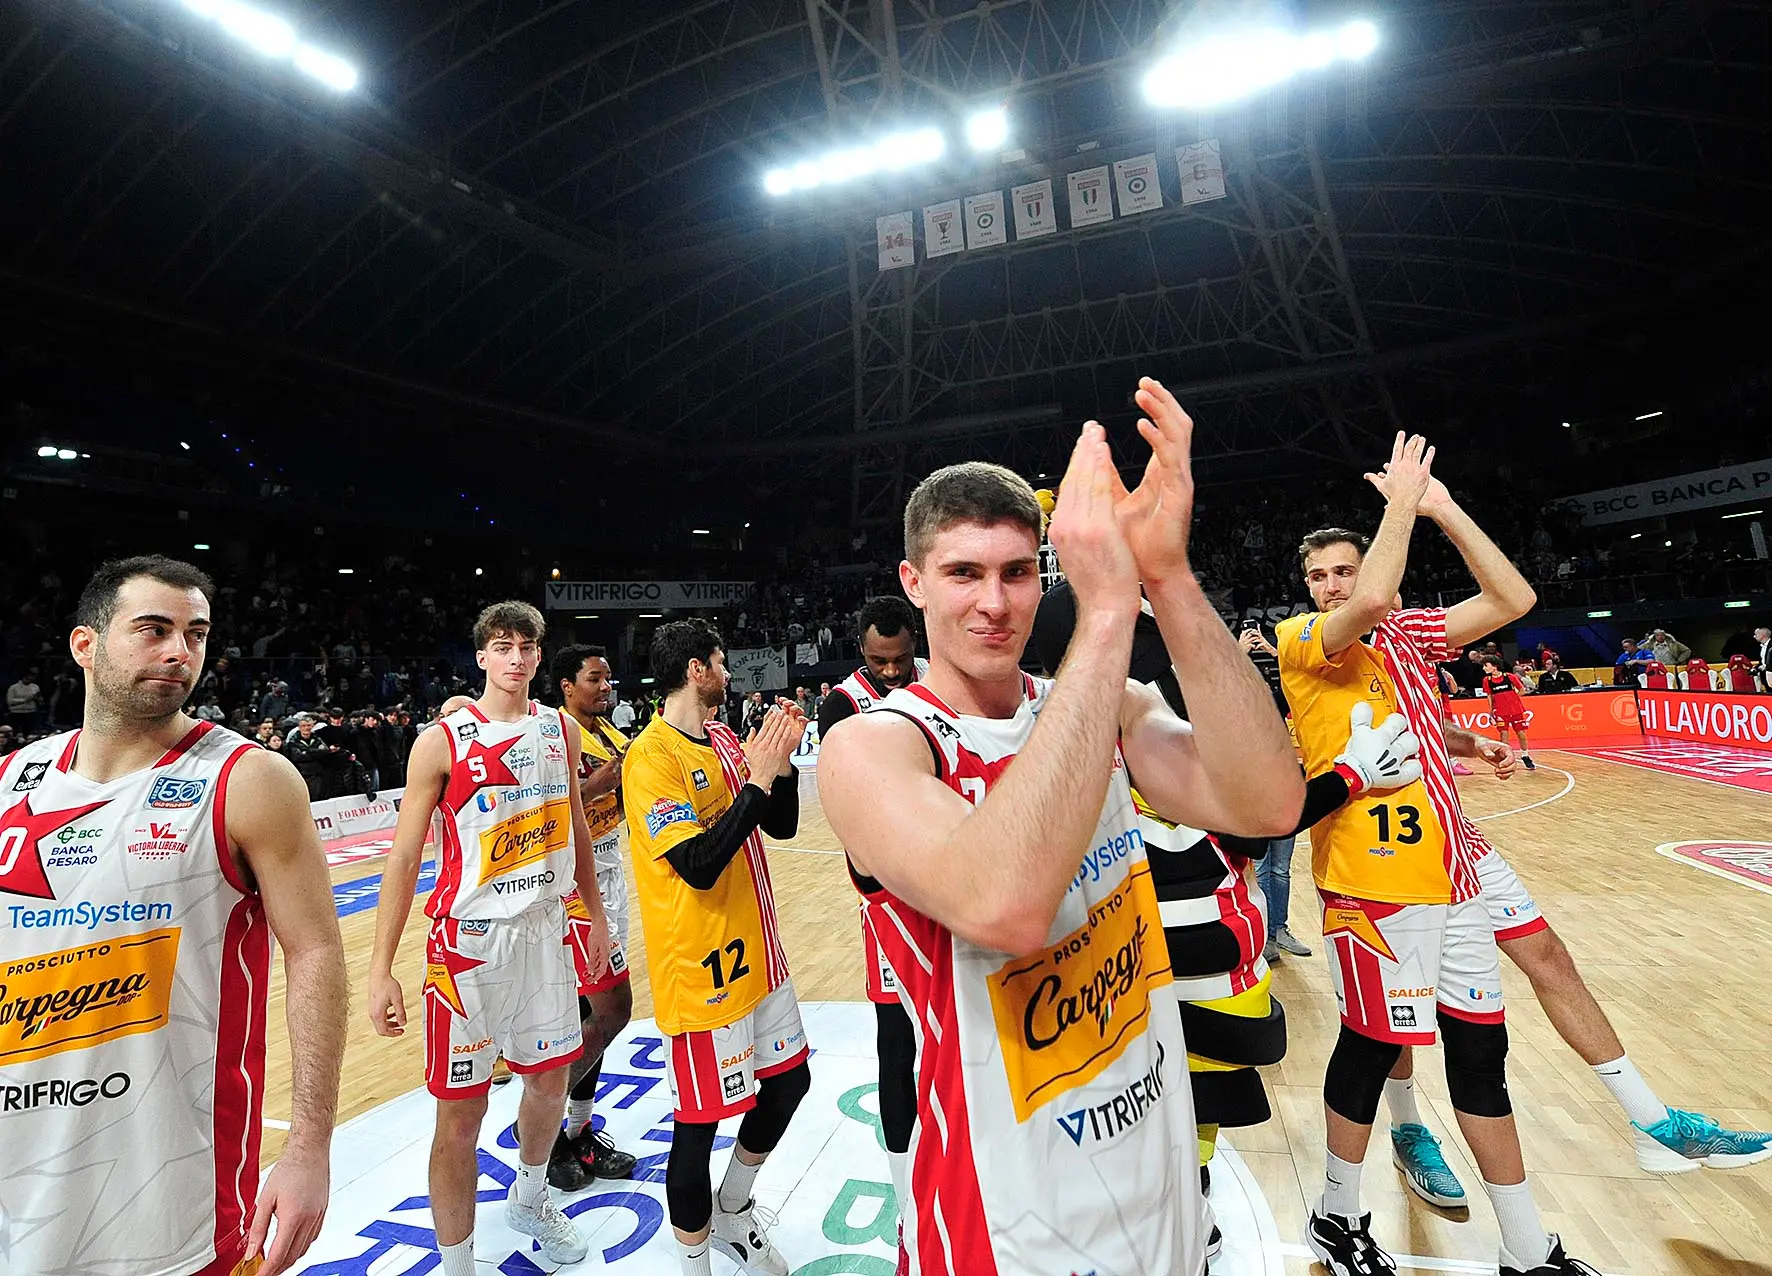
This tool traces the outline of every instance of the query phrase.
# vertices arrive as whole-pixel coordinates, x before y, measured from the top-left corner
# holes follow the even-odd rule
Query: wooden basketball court
[[[1541,769],[1504,783],[1482,775],[1460,781],[1468,810],[1517,869],[1565,940],[1643,1074],[1668,1103],[1702,1111],[1735,1128],[1772,1129],[1772,1014],[1764,989],[1772,955],[1772,893],[1726,871],[1708,871],[1656,849],[1681,842],[1772,843],[1772,811],[1763,792],[1614,761],[1552,751],[1537,755]],[[1655,1177],[1637,1170],[1626,1120],[1584,1063],[1561,1042],[1533,1001],[1529,982],[1503,962],[1511,1035],[1510,1078],[1527,1161],[1547,1227],[1562,1234],[1569,1251],[1608,1272],[1772,1276],[1772,1161],[1742,1170]],[[1289,1056],[1266,1073],[1277,1115],[1267,1126],[1228,1133],[1278,1224],[1277,1247],[1284,1276],[1302,1276],[1312,1265],[1300,1242],[1307,1196],[1319,1192],[1323,1165],[1321,1080],[1336,1031],[1335,1003],[1323,959],[1307,846],[1302,838],[1294,862],[1292,928],[1316,953],[1277,964],[1275,990],[1287,1006]],[[771,852],[771,871],[796,987],[802,1002],[860,1001],[862,978],[855,897],[817,800],[813,774],[805,774],[800,836]],[[1449,1107],[1437,1052],[1423,1051],[1417,1067],[1425,1112],[1474,1203],[1463,1220],[1407,1195],[1390,1163],[1382,1111],[1365,1168],[1364,1188],[1376,1235],[1409,1271],[1494,1272],[1499,1234]],[[352,997],[339,1120],[365,1113],[423,1086],[420,1008],[424,916],[416,904],[397,965],[412,1020],[405,1038],[380,1040],[367,1024],[362,1003],[376,913],[368,908],[342,919]],[[272,997],[265,1161],[277,1156],[288,1114],[288,1071],[280,966]],[[631,948],[637,1018],[651,1014],[643,946]],[[371,877],[382,870],[377,858],[335,869],[335,882]],[[397,1190],[422,1195],[422,1177]],[[334,1164],[352,1152],[342,1140]]]

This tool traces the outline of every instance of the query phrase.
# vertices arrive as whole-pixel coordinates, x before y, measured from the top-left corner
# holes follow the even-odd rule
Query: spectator
[[[300,718],[296,734],[286,739],[282,750],[296,767],[307,785],[311,801],[317,801],[332,796],[328,775],[328,755],[333,751],[324,738],[316,732],[317,721],[311,714],[303,714]]]
[[[291,707],[288,684],[279,680],[272,683],[258,705],[258,716],[262,719],[270,719],[279,723],[287,715]]]
[[[1545,655],[1545,669],[1537,678],[1535,690],[1540,694],[1571,692],[1578,690],[1578,685],[1574,675],[1562,667],[1560,660],[1556,653],[1547,651]]]
[[[820,691],[813,699],[813,720],[816,721],[817,715],[832,690],[832,685],[828,682],[822,682],[820,686]]]
[[[1685,664],[1692,656],[1691,650],[1687,645],[1675,638],[1663,628],[1658,626],[1639,645],[1647,647],[1657,661],[1671,669]]]
[[[6,695],[7,710],[10,722],[21,739],[32,734],[38,729],[42,695],[37,679],[37,670],[33,668],[24,673],[8,689]]]
[[[1752,631],[1757,650],[1755,661],[1762,685],[1767,691],[1772,692],[1772,628],[1761,626]]]
[[[1656,660],[1652,653],[1639,650],[1637,641],[1626,638],[1621,641],[1621,654],[1615,661],[1614,686],[1636,686],[1638,677],[1644,666]]]
[[[806,716],[809,721],[816,721],[816,711],[809,690],[806,686],[802,685],[796,689],[795,703],[800,712]]]
[[[11,724],[0,724],[0,757],[10,754],[20,747],[21,741]]]
[[[626,699],[621,699],[612,710],[611,719],[614,726],[625,733],[631,731],[635,722],[636,713],[632,702]]]

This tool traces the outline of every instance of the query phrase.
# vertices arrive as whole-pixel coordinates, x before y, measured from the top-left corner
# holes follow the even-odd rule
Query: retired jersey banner
[[[1186,205],[1226,198],[1226,184],[1218,139],[1208,139],[1177,148],[1176,156],[1180,173],[1182,203]]]
[[[1642,519],[1692,509],[1719,507],[1772,497],[1772,457],[1758,461],[1681,474],[1647,482],[1593,491],[1564,499],[1581,504],[1583,524],[1594,525]]]
[[[1128,216],[1161,208],[1163,202],[1154,152],[1114,162],[1113,166],[1121,216]]]
[[[1108,167],[1104,166],[1069,173],[1068,178],[1070,224],[1074,229],[1112,220],[1114,215],[1108,191]]]
[[[932,258],[958,253],[964,250],[965,244],[962,231],[961,200],[953,199],[925,207],[923,211],[924,223],[925,256]]]
[[[1772,751],[1772,697],[1754,695],[1705,692],[1641,691],[1635,693],[1640,707],[1643,734],[1649,736],[1688,740],[1755,750]]]
[[[1055,234],[1057,228],[1051,178],[1048,178],[1012,188],[1012,202],[1016,236],[1019,241]]]
[[[574,582],[549,582],[544,589],[545,607],[550,610],[586,608],[605,608],[613,610],[693,609],[719,608],[743,601],[753,589],[752,581],[578,581]]]
[[[1537,748],[1557,748],[1614,747],[1640,743],[1642,738],[1635,692],[1624,690],[1523,696],[1529,742]],[[1487,698],[1475,699],[1454,699],[1446,704],[1447,722],[1476,734],[1493,738],[1496,732]]]
[[[879,269],[883,271],[910,267],[915,265],[915,252],[912,213],[908,210],[877,217],[876,227]]]
[[[731,676],[732,690],[748,693],[754,691],[768,692],[786,689],[789,682],[787,648],[758,648],[754,649],[735,649],[726,651],[726,666]]]
[[[967,196],[964,202],[967,246],[968,250],[1002,245],[1008,241],[1003,193],[999,190]]]

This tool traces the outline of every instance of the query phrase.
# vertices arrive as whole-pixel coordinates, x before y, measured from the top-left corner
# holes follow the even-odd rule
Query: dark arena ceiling
[[[360,88],[334,96],[224,40],[181,0],[8,0],[0,9],[0,172],[7,174],[2,272],[8,322],[80,335],[249,398],[311,401],[363,444],[367,403],[385,430],[522,427],[639,463],[728,472],[734,465],[825,480],[855,518],[895,514],[903,477],[957,456],[992,456],[1032,471],[1056,467],[1081,416],[1123,418],[1134,377],[1151,370],[1179,388],[1201,421],[1198,451],[1236,477],[1363,455],[1404,421],[1486,428],[1636,391],[1702,323],[1763,295],[1772,180],[1768,5],[1645,0],[1451,0],[1285,7],[1298,22],[1372,18],[1383,38],[1372,59],[1206,115],[1149,107],[1138,84],[1158,51],[1269,6],[1141,0],[375,0],[287,0],[276,11],[362,66]],[[1154,150],[1165,182],[1162,209],[1048,237],[878,270],[876,216],[1069,172]],[[884,180],[774,199],[760,181],[768,166],[908,124],[957,130],[967,111],[1006,101],[1014,158],[966,153]],[[1173,148],[1206,137],[1221,141],[1228,198],[1183,205]]]

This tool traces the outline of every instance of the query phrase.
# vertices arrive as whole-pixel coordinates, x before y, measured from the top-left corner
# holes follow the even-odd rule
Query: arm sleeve
[[[728,865],[762,821],[771,804],[773,795],[766,793],[754,783],[746,783],[733,803],[710,829],[677,841],[662,856],[693,889],[705,891],[712,889]],[[792,812],[797,826],[797,792]]]
[[[1337,771],[1332,770],[1307,780],[1306,793],[1299,824],[1294,833],[1303,832],[1346,803],[1350,796],[1349,786],[1345,777]]]
[[[1323,645],[1323,627],[1324,613],[1307,613],[1284,620],[1276,627],[1276,646],[1281,674],[1290,669],[1308,673],[1316,673],[1339,665],[1346,652],[1328,653]]]
[[[797,833],[799,810],[799,774],[797,769],[786,776],[776,778],[772,784],[766,809],[761,820],[761,827],[767,835],[777,838],[791,838]]]
[[[817,722],[821,743],[834,725],[857,712],[855,704],[846,692],[834,690],[825,699],[819,710]]]
[[[1430,662],[1448,661],[1458,657],[1459,650],[1448,646],[1446,635],[1446,608],[1404,608],[1394,612],[1381,623],[1381,627],[1386,627],[1404,636],[1419,649],[1424,658]]]

